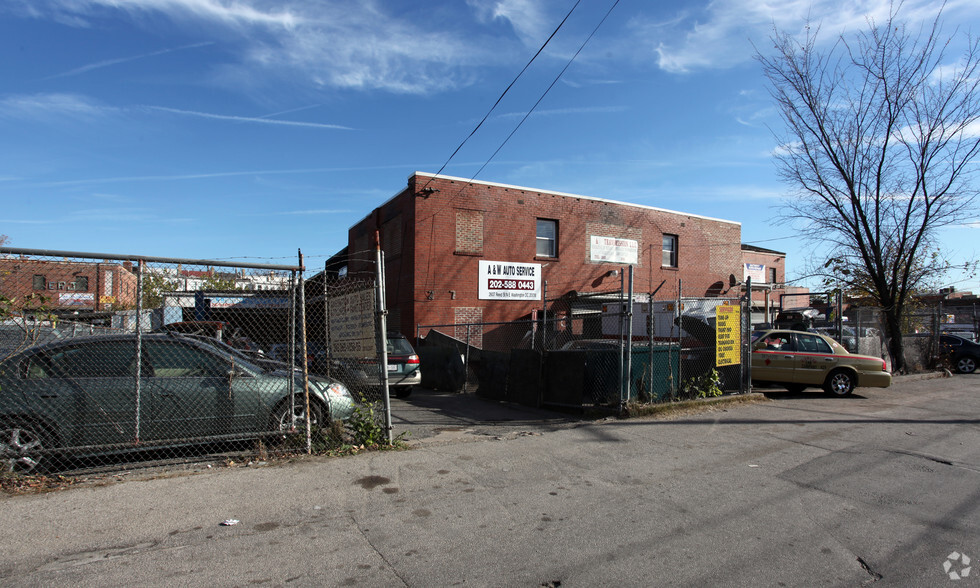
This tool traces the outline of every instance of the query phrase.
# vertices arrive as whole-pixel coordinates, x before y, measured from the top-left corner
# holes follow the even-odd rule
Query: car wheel
[[[794,383],[787,383],[783,384],[787,391],[794,394],[798,394],[804,391],[807,386],[802,384]]]
[[[844,370],[839,369],[831,372],[828,376],[824,386],[825,392],[830,395],[842,397],[851,394],[854,388],[854,378],[850,373]]]
[[[283,435],[297,430],[305,429],[306,415],[304,397],[296,396],[291,407],[289,399],[284,399],[272,413],[271,429]],[[316,427],[322,420],[322,410],[318,403],[311,399],[310,404],[310,419],[311,427]]]
[[[41,428],[34,424],[14,421],[0,424],[0,462],[5,472],[25,474],[39,472],[42,468],[42,453],[51,446],[48,436]]]
[[[970,357],[963,357],[956,361],[956,372],[964,374],[973,373],[976,369],[976,360]]]

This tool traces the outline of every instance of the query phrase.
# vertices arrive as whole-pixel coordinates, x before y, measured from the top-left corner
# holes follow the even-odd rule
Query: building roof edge
[[[662,208],[590,196],[546,190],[528,187],[475,180],[445,175],[416,171],[408,177],[418,176],[456,181],[472,184],[483,185],[534,192],[551,195],[562,196],[620,205],[678,215],[741,226],[740,222]]]

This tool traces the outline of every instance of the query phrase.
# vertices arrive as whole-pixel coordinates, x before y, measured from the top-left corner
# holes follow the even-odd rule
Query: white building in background
[[[192,292],[205,289],[209,281],[219,280],[226,283],[233,282],[234,286],[219,288],[223,290],[233,290],[256,291],[288,290],[291,286],[292,277],[290,273],[280,270],[249,270],[241,269],[237,271],[218,271],[213,268],[208,268],[204,270],[186,270],[179,264],[175,267],[150,267],[146,268],[146,274],[159,276],[168,281],[172,287],[165,288],[173,292]]]

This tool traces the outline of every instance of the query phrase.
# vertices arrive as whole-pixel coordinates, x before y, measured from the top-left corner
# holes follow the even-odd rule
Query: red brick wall
[[[481,308],[483,321],[510,321],[542,307],[542,301],[487,301],[478,299],[478,260],[541,263],[549,300],[569,292],[618,291],[620,277],[603,277],[610,269],[621,269],[623,265],[590,261],[590,235],[632,239],[639,243],[639,262],[635,268],[634,291],[649,293],[665,281],[656,297],[676,297],[679,279],[685,296],[702,296],[727,290],[731,275],[741,280],[740,224],[572,195],[536,191],[518,187],[468,182],[464,179],[418,175],[411,177],[407,188],[349,230],[352,253],[376,227],[392,232],[391,219],[398,217],[403,241],[400,254],[386,256],[388,304],[401,310],[401,331],[414,336],[416,324],[454,324],[460,309]],[[558,253],[556,258],[535,257],[536,221],[539,217],[558,221]],[[678,235],[679,247],[678,268],[661,268],[662,237],[664,233]],[[472,231],[482,216],[482,255],[469,253],[479,241]],[[364,270],[352,258],[350,271]],[[422,187],[433,190],[423,195]]]
[[[0,262],[0,292],[19,301],[15,305],[15,310],[20,304],[30,308],[42,306],[50,309],[65,308],[103,309],[114,301],[114,307],[134,307],[136,299],[136,276],[122,265],[112,262],[75,262],[51,259],[19,258],[2,258]],[[33,280],[35,275],[44,276],[46,284],[44,290],[34,288]],[[110,297],[107,290],[106,272],[112,272],[112,292]],[[24,301],[33,294],[40,297],[29,303]],[[87,287],[82,287],[80,278],[87,278]]]

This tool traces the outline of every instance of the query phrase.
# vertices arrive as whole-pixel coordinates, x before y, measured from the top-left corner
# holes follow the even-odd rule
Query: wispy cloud
[[[885,21],[892,5],[891,0],[713,0],[699,9],[688,5],[670,22],[656,22],[638,18],[631,22],[632,39],[650,50],[660,68],[670,72],[681,73],[697,70],[726,68],[750,60],[756,51],[752,44],[764,51],[773,27],[792,34],[804,31],[809,23],[820,28],[824,40],[831,43],[839,32],[867,29],[869,19],[879,22]],[[900,15],[901,19],[915,22],[934,17],[940,4],[930,0],[905,0]],[[946,5],[947,14],[960,10],[977,10],[962,0],[953,0]]]
[[[501,20],[510,24],[521,39],[528,45],[538,45],[547,37],[553,24],[548,21],[546,13],[541,2],[537,0],[467,0],[467,4],[474,8],[480,18],[488,21]]]
[[[375,166],[364,166],[321,168],[308,168],[268,170],[259,169],[255,170],[244,170],[221,172],[195,173],[166,175],[123,176],[94,178],[33,183],[29,185],[39,187],[56,187],[145,182],[179,181],[250,176],[331,173],[359,171],[386,170],[403,170],[412,165],[400,163],[391,165]]]
[[[142,54],[128,57],[105,60],[84,65],[65,72],[42,78],[40,80],[48,80],[79,75],[90,71],[152,57],[174,52],[213,45],[213,42],[201,42]]]
[[[258,3],[247,0],[234,1],[216,0],[36,0],[31,7],[34,14],[42,14],[48,11],[54,15],[71,15],[79,26],[87,26],[90,20],[98,18],[100,12],[107,8],[121,10],[133,13],[164,13],[176,18],[204,20],[219,22],[234,26],[249,26],[258,25],[291,28],[301,23],[305,19],[294,11],[289,9],[263,9],[252,5]]]
[[[585,114],[618,113],[628,109],[624,106],[605,106],[603,107],[573,107],[557,109],[552,109],[536,110],[532,113],[532,117],[549,116],[559,116]],[[527,112],[511,112],[498,115],[497,118],[505,119],[508,118],[521,118],[527,115]]]
[[[75,94],[65,93],[49,93],[45,94],[21,95],[11,95],[0,98],[0,118],[15,119],[49,120],[55,118],[62,120],[66,118],[83,119],[91,119],[115,112],[115,108],[105,106],[86,97]]]
[[[356,211],[348,209],[311,209],[309,210],[284,211],[272,213],[276,215],[312,215],[335,214],[352,213]]]
[[[291,121],[258,117],[249,117],[228,115],[184,110],[158,106],[145,106],[145,108],[165,112],[182,115],[218,120],[237,122],[312,128],[339,130],[354,130],[353,128],[345,126],[321,123],[297,121]]]
[[[571,80],[563,76],[560,81],[566,85],[573,88],[581,88],[589,86],[616,85],[625,83],[621,80],[606,80],[600,79],[578,80]]]
[[[205,24],[221,35],[229,53],[237,51],[237,61],[226,65],[221,80],[255,80],[259,72],[269,83],[286,78],[314,86],[422,94],[438,92],[470,83],[473,76],[466,66],[498,61],[507,41],[496,36],[492,42],[484,42],[492,32],[488,27],[474,35],[471,27],[438,27],[428,18],[406,18],[378,2],[343,2],[335,0],[287,3],[274,6],[255,0],[35,0],[31,5],[31,15],[84,25],[113,13],[128,13],[139,23],[149,22],[147,15],[161,16],[178,23]],[[453,22],[467,19],[473,25],[475,16],[464,8],[449,5]],[[508,1],[501,11],[516,18],[523,2]],[[115,61],[97,63],[87,67],[105,67]],[[535,12],[529,2],[525,14]],[[236,68],[244,72],[234,76]]]

